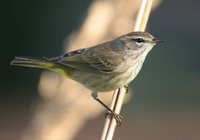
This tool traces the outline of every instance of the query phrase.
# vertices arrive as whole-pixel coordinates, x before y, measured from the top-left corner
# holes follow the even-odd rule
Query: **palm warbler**
[[[92,91],[93,98],[102,104],[115,118],[118,123],[120,123],[122,119],[120,115],[116,114],[99,99],[97,95],[98,92],[102,92],[111,91],[127,85],[136,77],[141,68],[146,57],[148,53],[160,40],[155,39],[152,35],[146,32],[132,32],[125,35],[119,37],[111,41],[91,47],[70,52],[67,53],[61,56],[50,58],[42,57],[44,58],[24,57],[17,57],[11,62],[11,66],[12,65],[41,68],[48,69],[62,74],[69,78],[74,80],[82,84],[86,87]]]

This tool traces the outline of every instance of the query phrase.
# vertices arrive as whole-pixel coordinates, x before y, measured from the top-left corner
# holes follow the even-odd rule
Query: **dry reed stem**
[[[153,1],[154,0],[142,0],[141,3],[140,8],[138,12],[137,19],[135,24],[134,31],[144,31],[146,27],[147,23],[150,13]],[[123,87],[114,91],[114,95],[112,101],[111,108],[115,113],[119,114],[122,107],[124,98],[126,93],[126,89]],[[103,131],[101,138],[101,140],[112,140],[115,130],[115,129],[117,125],[116,121],[114,117],[110,117],[112,118],[106,118],[106,119]]]

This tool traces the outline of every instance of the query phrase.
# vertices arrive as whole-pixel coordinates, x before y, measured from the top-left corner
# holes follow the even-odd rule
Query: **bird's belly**
[[[75,75],[72,76],[75,81],[77,81],[82,84],[89,89],[96,92],[104,92],[111,91],[129,84],[137,75],[141,68],[141,65],[138,64],[128,68],[124,72],[108,74],[104,73],[95,73],[83,72],[76,75],[77,74],[75,71]]]
[[[142,65],[142,63],[137,63],[133,66],[130,66],[128,69],[123,72],[114,76],[114,77],[109,80],[104,82],[105,83],[105,87],[109,87],[107,89],[109,90],[107,91],[116,89],[122,87],[123,87],[127,85],[133,80],[135,79],[135,78],[138,74],[141,69]]]

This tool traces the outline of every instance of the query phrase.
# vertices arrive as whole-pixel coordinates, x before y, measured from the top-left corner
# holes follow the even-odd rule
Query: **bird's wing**
[[[72,51],[67,53],[62,56],[61,56],[57,59],[53,61],[55,62],[65,66],[73,68],[78,70],[87,71],[91,69],[91,68],[87,63],[82,57],[82,53],[87,50],[85,49],[78,49],[80,50]]]
[[[118,53],[112,49],[109,45],[111,45],[111,44],[110,42],[103,44],[99,45],[101,46],[94,47],[93,49],[89,49],[83,53],[83,59],[93,67],[99,71],[101,72],[110,73],[115,72],[119,67],[122,63],[123,61],[123,57]]]
[[[110,43],[111,42],[106,42],[108,43],[101,44],[97,46],[93,47],[70,52],[64,55],[62,59],[60,59],[59,63],[71,67],[81,70],[86,71],[94,70],[95,69],[101,72],[108,73],[110,73],[115,72],[118,67],[122,64],[123,58],[122,56],[115,52],[109,47]]]

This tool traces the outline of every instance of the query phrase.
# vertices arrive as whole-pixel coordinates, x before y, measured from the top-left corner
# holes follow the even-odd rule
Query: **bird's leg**
[[[128,84],[123,87],[126,89],[126,93],[130,92],[129,91],[129,89]]]
[[[98,98],[97,92],[93,92],[92,95],[93,98],[102,105],[110,112],[105,114],[107,115],[105,115],[106,117],[113,116],[116,120],[118,126],[120,127],[121,126],[121,122],[123,118],[121,115],[117,114],[114,112],[112,111],[114,110],[112,110],[103,102]]]

